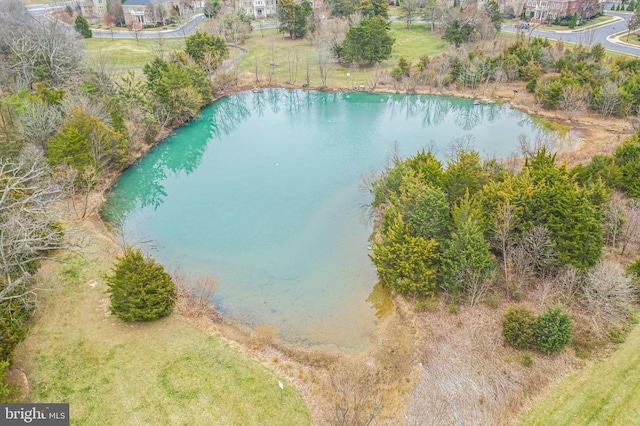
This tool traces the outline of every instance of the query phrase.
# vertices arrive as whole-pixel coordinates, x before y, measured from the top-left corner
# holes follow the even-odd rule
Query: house
[[[182,14],[181,4],[181,0],[127,0],[122,6],[126,24],[137,21],[144,25],[153,25],[162,21],[173,14]]]
[[[107,0],[85,0],[80,3],[81,12],[83,16],[88,19],[103,19],[107,13]]]
[[[253,17],[255,19],[262,19],[276,15],[277,11],[277,0],[237,0],[237,5],[239,9],[243,9],[246,14]],[[314,9],[320,9],[324,4],[324,0],[308,0],[311,5]],[[293,0],[297,3],[299,3],[303,0]]]
[[[579,10],[580,0],[528,0],[525,5],[527,16],[531,18],[531,22],[536,23],[542,23],[552,21],[558,18],[562,18],[568,15],[572,15]]]
[[[238,0],[238,6],[244,10],[245,14],[251,16],[255,19],[263,19],[271,16],[275,16],[277,11],[276,6],[276,0]]]

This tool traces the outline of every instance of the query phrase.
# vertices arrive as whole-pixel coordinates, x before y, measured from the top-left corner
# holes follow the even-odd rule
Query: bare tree
[[[502,266],[505,282],[508,289],[510,282],[510,273],[509,273],[512,254],[512,249],[515,243],[513,232],[516,220],[513,207],[507,202],[498,210],[498,214],[491,228],[494,238],[492,239],[493,245],[502,253]]]
[[[574,86],[564,86],[561,93],[559,105],[562,110],[564,110],[569,120],[573,119],[576,113],[583,110],[586,106],[588,98],[588,94],[586,90],[582,88]]]
[[[58,108],[42,102],[28,102],[19,117],[20,122],[25,139],[39,146],[44,152],[46,149],[46,143],[57,131],[61,123],[61,115]]]
[[[638,244],[640,240],[640,204],[635,201],[630,201],[625,210],[625,219],[621,229],[620,241],[622,244],[621,255],[624,255],[629,244],[632,243]]]
[[[582,303],[585,309],[589,312],[594,331],[601,335],[605,334],[612,327],[619,327],[632,317],[635,307],[634,302],[636,298],[632,278],[626,274],[623,268],[619,263],[607,260],[599,262],[587,272],[582,288]]]
[[[319,45],[317,50],[318,58],[317,62],[321,81],[321,87],[326,87],[328,75],[335,66],[335,61],[333,57],[332,53],[329,47],[323,44]]]
[[[411,26],[419,14],[420,12],[420,8],[421,0],[403,0],[400,6],[400,19],[406,22],[406,28],[411,31]]]
[[[626,40],[628,41],[629,39],[630,33],[636,29],[638,25],[637,15],[635,13],[630,16],[628,21],[627,22],[628,31]]]
[[[4,68],[9,78],[3,81],[3,85],[9,85],[18,90],[28,88],[36,81],[49,80],[58,85],[65,85],[76,80],[82,68],[80,62],[82,55],[81,42],[78,35],[68,31],[63,25],[55,22],[42,23],[32,18],[22,3],[15,0],[3,0],[0,4],[0,68]]]
[[[615,82],[611,81],[607,81],[603,86],[598,95],[596,101],[599,108],[602,114],[602,117],[605,118],[609,115],[614,114],[618,109],[622,101],[622,98],[618,87]]]
[[[47,211],[48,207],[57,200],[60,191],[50,178],[50,173],[44,162],[42,154],[38,148],[27,148],[16,162],[0,158],[0,301],[19,298],[26,298],[34,292],[30,285],[33,281],[32,270],[39,261],[49,257],[52,251],[63,248],[63,233],[59,226],[55,226],[52,218]]]
[[[287,52],[287,62],[288,78],[289,76],[288,82],[294,85],[297,79],[299,60],[299,55],[297,50],[292,51],[291,47],[288,47]]]
[[[333,393],[334,409],[334,423],[343,426],[349,425],[358,426],[364,426],[371,425],[383,409],[383,402],[381,396],[377,377],[370,367],[365,364],[358,364],[354,361],[349,361],[338,366],[331,376],[330,385]]]
[[[605,243],[612,247],[617,247],[624,222],[626,209],[624,197],[617,191],[613,193],[611,198],[605,209],[603,226]]]

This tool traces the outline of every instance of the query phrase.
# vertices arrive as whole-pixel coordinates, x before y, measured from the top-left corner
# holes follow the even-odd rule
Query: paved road
[[[207,18],[201,13],[192,15],[187,23],[177,29],[158,31],[139,31],[137,35],[140,38],[153,38],[164,37],[168,38],[177,37],[185,37],[194,34],[197,26]],[[45,15],[57,9],[62,9],[69,5],[75,5],[77,1],[69,1],[42,5],[29,6],[28,9],[35,18],[41,21],[46,19]],[[107,30],[93,30],[93,37],[100,38],[116,38],[120,39],[127,38],[135,38],[136,34],[131,31],[124,31],[120,30],[111,32]],[[252,24],[254,30],[273,28],[277,27],[277,23],[265,23],[260,22]]]
[[[531,35],[544,38],[591,46],[600,43],[605,49],[634,56],[640,56],[640,48],[613,43],[606,38],[627,30],[627,21],[632,15],[629,13],[619,13],[606,10],[604,14],[617,17],[622,19],[597,28],[580,31],[567,32],[559,31],[531,31]],[[516,28],[512,26],[503,27],[503,31],[515,33],[517,32]],[[529,35],[529,30],[524,30],[525,35]],[[607,5],[607,9],[611,6]]]
[[[597,28],[578,31],[531,31],[525,30],[525,34],[529,35],[591,46],[599,43],[608,50],[640,57],[640,48],[618,44],[609,41],[607,37],[623,32],[627,30],[627,22],[631,14],[613,12],[609,11],[610,3],[606,3],[605,8],[605,14],[619,18],[615,21]],[[194,14],[186,24],[179,28],[170,30],[148,32],[142,31],[137,33],[138,38],[179,37],[185,37],[195,33],[197,25],[207,18],[202,14]],[[27,7],[29,11],[39,20],[45,19],[45,14],[57,8],[64,8],[68,4],[74,5],[75,1],[57,3]],[[94,37],[105,38],[136,38],[135,34],[130,31],[116,31],[112,33],[107,30],[93,30]],[[265,23],[260,22],[252,24],[254,30],[278,27],[276,23]],[[505,26],[502,31],[515,33],[519,31],[513,26]]]

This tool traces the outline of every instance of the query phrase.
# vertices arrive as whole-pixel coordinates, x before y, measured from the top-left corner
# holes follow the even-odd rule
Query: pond
[[[108,197],[102,216],[133,245],[141,247],[170,270],[179,267],[194,274],[213,274],[220,286],[213,301],[224,315],[250,325],[270,325],[278,329],[283,340],[296,343],[358,348],[363,346],[390,305],[385,292],[377,285],[376,271],[368,256],[372,226],[367,214],[368,194],[362,190],[362,177],[384,168],[393,152],[408,156],[429,147],[445,162],[454,140],[473,138],[473,148],[486,157],[506,158],[517,146],[519,135],[532,135],[542,130],[529,116],[505,105],[473,105],[473,101],[433,96],[350,93],[324,93],[275,89],[259,93],[247,92],[227,97],[202,110],[202,118],[182,128],[123,173]]]

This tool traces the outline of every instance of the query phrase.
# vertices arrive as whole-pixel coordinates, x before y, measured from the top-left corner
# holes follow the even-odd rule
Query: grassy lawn
[[[43,293],[37,317],[24,342],[19,345],[16,356],[16,365],[24,370],[29,378],[31,389],[27,400],[33,402],[70,402],[71,425],[237,425],[310,424],[310,415],[302,398],[289,382],[257,362],[250,361],[223,341],[196,329],[177,314],[155,322],[126,324],[108,313],[108,299],[99,270],[106,270],[112,255],[100,247],[101,255],[92,249],[90,259],[82,260],[76,258],[51,270],[44,279],[57,284],[50,290]],[[280,398],[279,380],[285,383],[283,398]]]
[[[239,70],[255,74],[256,65],[260,75],[268,77],[272,72],[272,81],[294,81],[298,84],[306,82],[307,65],[308,63],[310,85],[318,87],[321,83],[318,67],[317,50],[309,40],[292,40],[285,38],[274,29],[268,29],[261,31],[256,29],[243,45],[250,53],[239,63]],[[396,40],[393,49],[391,58],[381,64],[381,69],[390,70],[396,63],[400,56],[404,56],[415,64],[423,54],[435,55],[444,50],[446,43],[426,30],[426,24],[414,24],[411,31],[407,31],[405,23],[392,23],[390,34]],[[371,68],[351,68],[347,66],[336,66],[328,72],[327,86],[350,87],[358,85],[366,85],[370,79],[373,72]],[[277,64],[272,67],[271,63]]]
[[[85,53],[84,62],[89,65],[104,63],[108,67],[118,67],[143,66],[157,55],[162,55],[174,50],[183,50],[185,46],[185,42],[183,38],[168,38],[147,40],[140,39],[137,43],[135,39],[119,39],[91,38],[85,40]]]
[[[520,425],[610,425],[614,424],[625,425],[640,425],[640,327],[636,326],[627,339],[610,358],[595,364],[589,368],[575,373],[564,380],[531,411],[520,419]]]
[[[420,57],[425,54],[430,56],[437,55],[444,51],[448,43],[442,40],[440,35],[435,35],[430,32],[430,24],[422,23],[415,23],[411,25],[411,30],[407,30],[406,23],[392,23],[390,34],[396,40],[393,48],[392,55],[397,58],[403,55],[413,63],[417,62]]]

